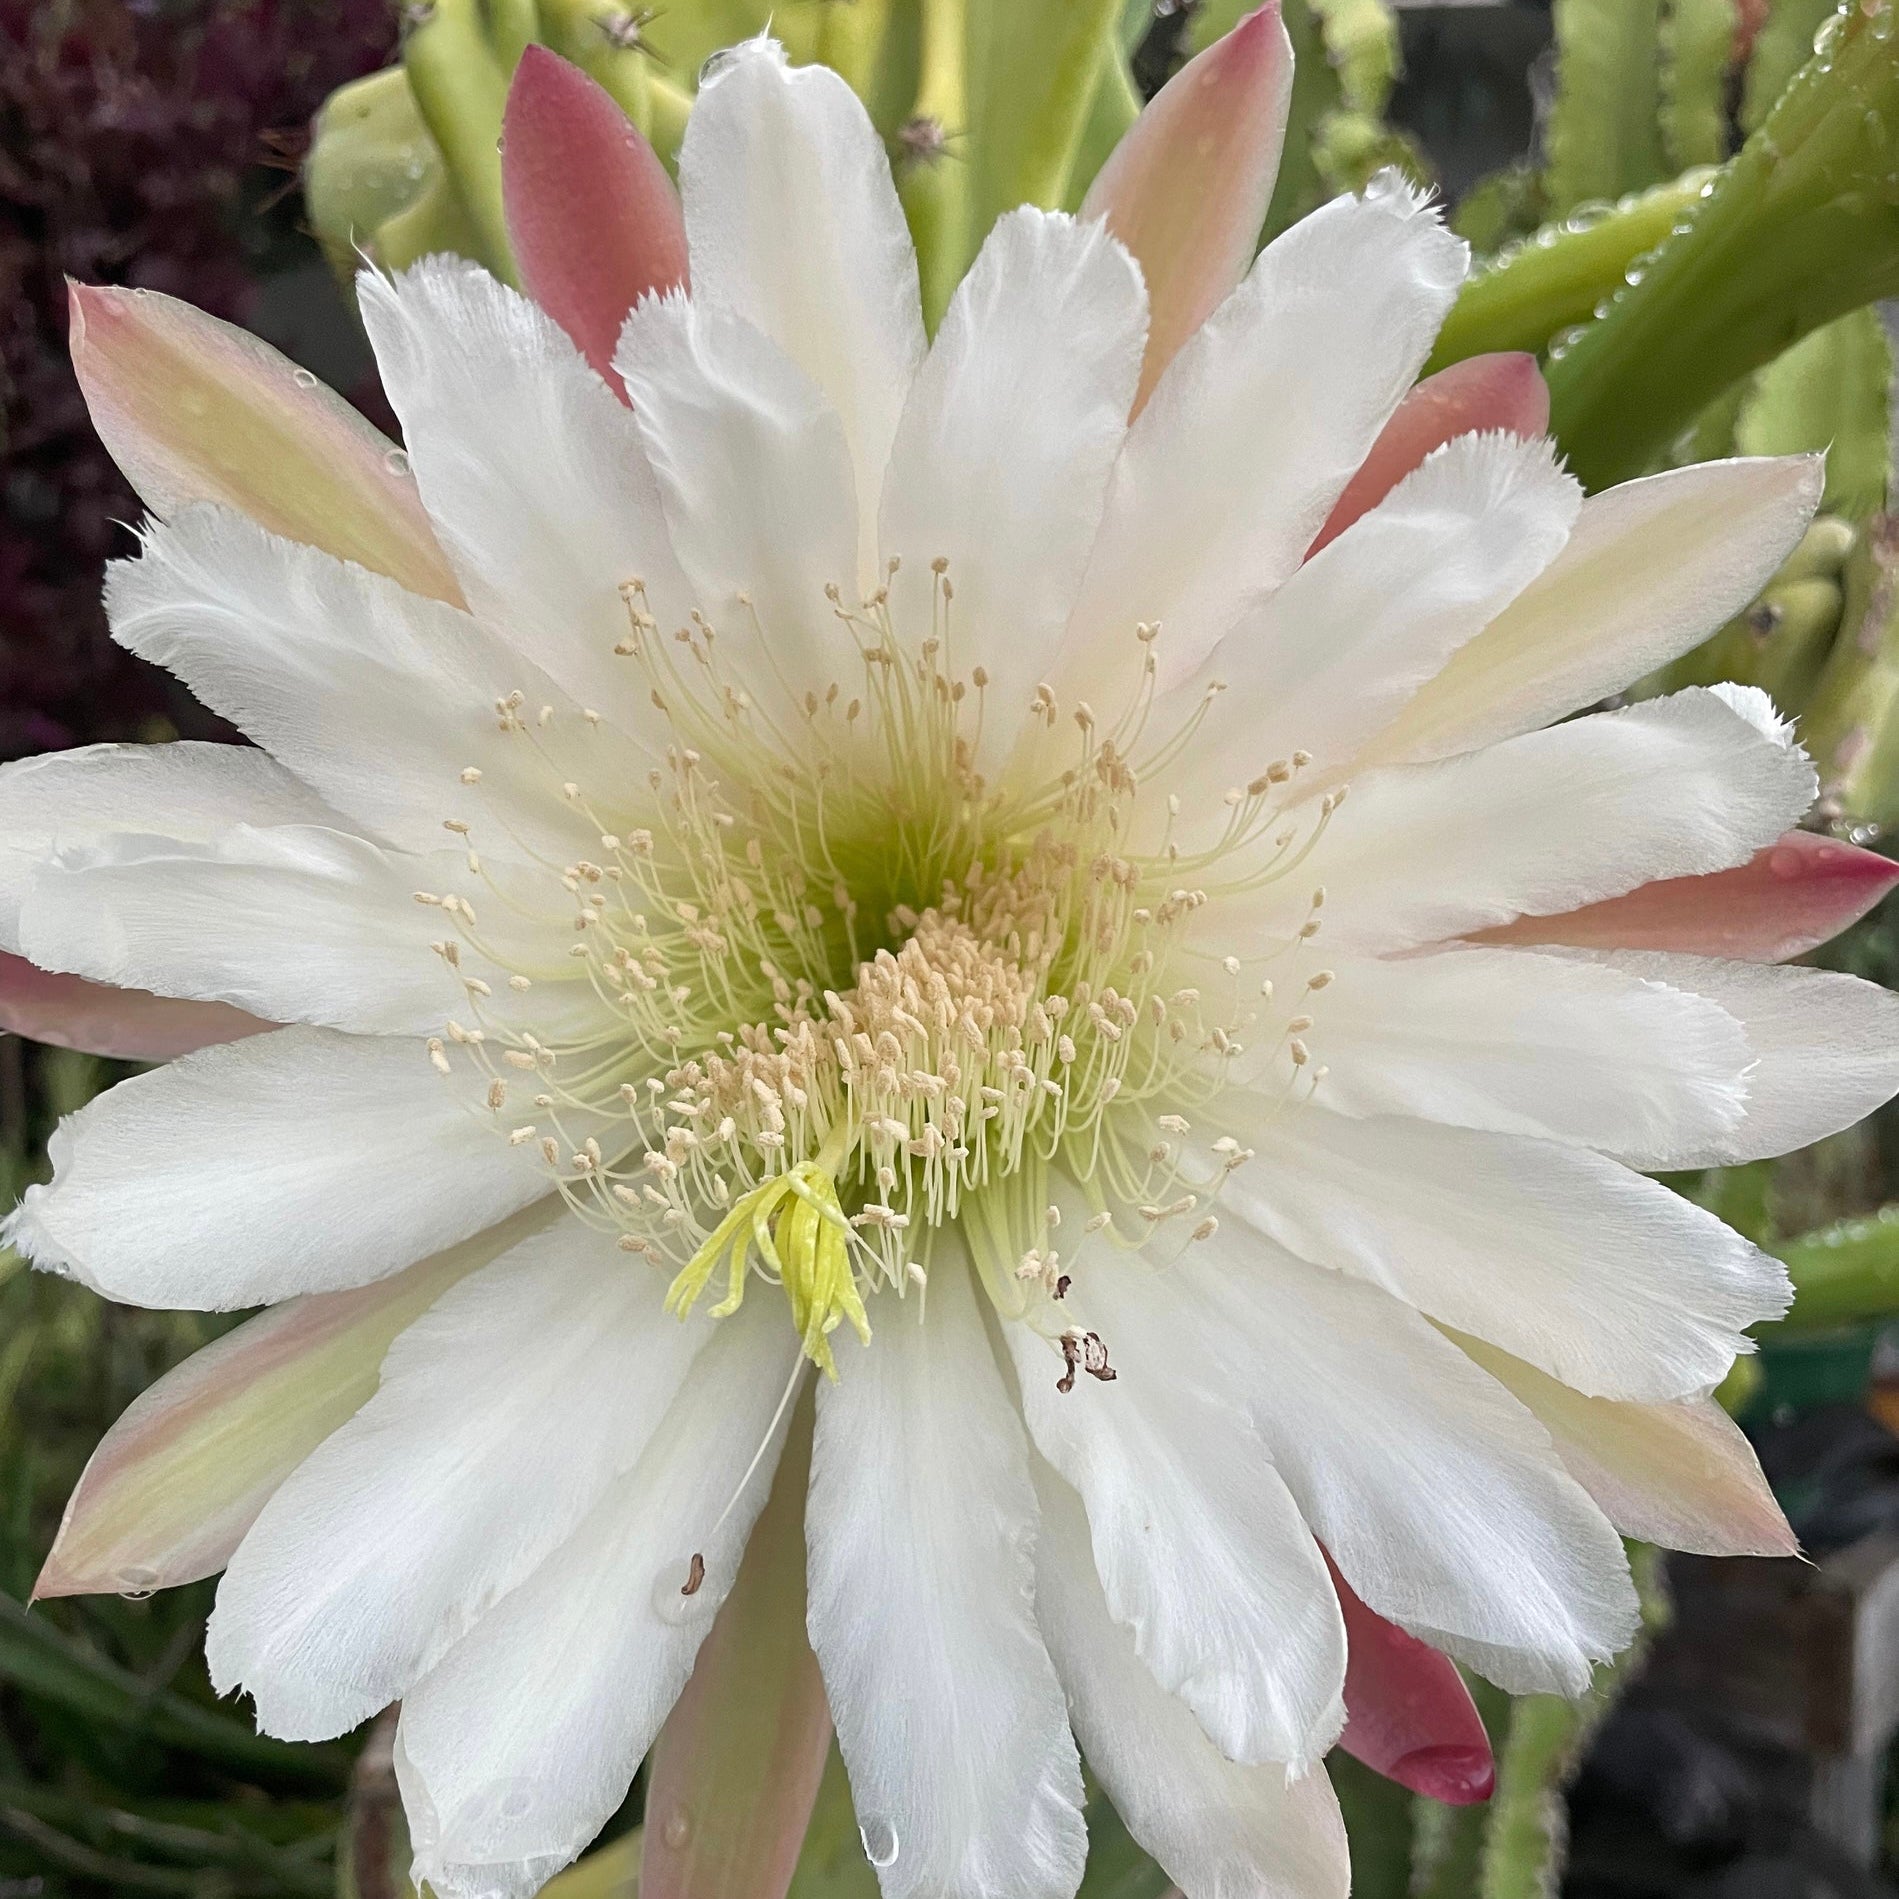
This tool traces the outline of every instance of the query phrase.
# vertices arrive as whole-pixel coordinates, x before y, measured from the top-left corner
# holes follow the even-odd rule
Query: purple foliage
[[[138,505],[91,430],[66,354],[65,278],[136,284],[179,296],[240,324],[250,316],[261,275],[311,254],[296,232],[294,195],[278,205],[312,113],[334,87],[389,60],[397,24],[385,0],[0,0],[0,455],[0,757],[148,731],[155,716],[202,735],[216,727],[176,686],[110,645],[98,600],[101,563],[128,548]]]

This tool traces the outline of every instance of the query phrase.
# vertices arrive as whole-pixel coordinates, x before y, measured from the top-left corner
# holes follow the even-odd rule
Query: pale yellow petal
[[[69,348],[96,429],[144,503],[162,518],[198,501],[237,507],[268,530],[388,575],[413,592],[460,604],[461,592],[436,540],[402,452],[342,399],[259,339],[173,298],[150,292],[72,284]]]

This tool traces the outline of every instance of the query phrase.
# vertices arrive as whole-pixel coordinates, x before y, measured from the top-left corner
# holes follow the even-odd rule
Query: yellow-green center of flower
[[[1271,1001],[1316,928],[1319,891],[1295,940],[1261,950],[1283,981],[1195,948],[1191,921],[1216,892],[1295,871],[1328,809],[1277,832],[1279,803],[1304,761],[1289,759],[1230,797],[1220,843],[1187,859],[1165,815],[1133,846],[1143,776],[1185,747],[1207,704],[1144,754],[1154,632],[1139,628],[1145,662],[1137,700],[1111,729],[1038,687],[1019,759],[993,786],[974,767],[988,684],[980,668],[959,677],[948,662],[951,587],[939,565],[932,633],[909,646],[891,624],[886,593],[838,616],[859,649],[860,689],[807,694],[792,725],[765,716],[719,667],[717,637],[703,622],[663,636],[634,586],[622,653],[670,724],[674,742],[634,807],[621,787],[564,787],[599,834],[598,856],[553,869],[563,898],[534,966],[486,938],[469,898],[440,897],[459,934],[439,947],[468,979],[476,1024],[449,1024],[437,1066],[472,1062],[511,1141],[535,1146],[573,1209],[670,1274],[669,1305],[686,1314],[715,1286],[714,1317],[735,1311],[755,1278],[781,1287],[809,1358],[833,1370],[831,1334],[844,1323],[868,1340],[872,1296],[926,1289],[936,1232],[958,1221],[992,1299],[1011,1316],[1061,1285],[1047,1174],[1057,1165],[1144,1226],[1205,1230],[1204,1187],[1181,1180],[1178,1143],[1240,1049],[1265,1032],[1304,1066],[1306,1018]],[[584,982],[591,1027],[570,1037],[530,1024],[536,1009]],[[540,730],[517,698],[498,707],[504,728],[535,744]],[[481,957],[503,969],[505,986],[467,974]]]

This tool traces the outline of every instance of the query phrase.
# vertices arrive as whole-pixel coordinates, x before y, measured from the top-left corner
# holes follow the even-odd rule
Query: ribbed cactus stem
[[[1876,517],[1848,565],[1841,628],[1803,719],[1802,738],[1820,769],[1822,793],[1837,816],[1853,822],[1888,823],[1899,817],[1899,524],[1891,517]]]
[[[1795,1301],[1782,1325],[1795,1329],[1816,1329],[1886,1318],[1899,1309],[1899,1205],[1867,1217],[1844,1220],[1773,1248],[1787,1265],[1795,1288]]]
[[[1439,335],[1426,373],[1477,354],[1513,350],[1543,351],[1566,330],[1589,321],[1596,307],[1623,287],[1628,270],[1662,242],[1688,213],[1715,174],[1701,170],[1596,215],[1582,211],[1504,252],[1466,284]]]
[[[1899,194],[1893,187],[1892,151],[1899,134],[1899,57],[1895,57],[1893,0],[1850,0],[1816,40],[1818,50],[1738,156],[1717,175],[1701,202],[1648,258],[1632,265],[1601,316],[1551,354],[1552,430],[1584,483],[1599,489],[1639,473],[1728,385],[1779,355],[1804,334],[1870,301],[1899,292]]]
[[[1642,1608],[1642,1630],[1635,1643],[1613,1662],[1600,1668],[1588,1693],[1576,1700],[1542,1694],[1515,1700],[1498,1758],[1498,1787],[1488,1810],[1481,1865],[1476,1886],[1465,1890],[1476,1899],[1551,1899],[1561,1875],[1566,1839],[1566,1814],[1562,1794],[1592,1733],[1645,1659],[1648,1640],[1669,1619],[1657,1550],[1631,1543],[1628,1554]]]
[[[895,167],[899,192],[916,247],[926,323],[934,330],[967,263],[971,244],[971,197],[968,153],[967,24],[965,0],[922,0],[919,84],[912,112],[896,135]]]
[[[507,282],[518,283],[502,205],[499,142],[510,74],[487,35],[477,0],[429,0],[425,11],[418,9],[403,43],[403,62],[417,103],[446,165],[479,244],[478,259]]]

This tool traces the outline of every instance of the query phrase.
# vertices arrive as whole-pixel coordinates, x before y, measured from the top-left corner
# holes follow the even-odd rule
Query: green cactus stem
[[[1647,259],[1632,263],[1601,316],[1549,352],[1553,432],[1586,485],[1596,490],[1639,473],[1730,383],[1766,364],[1812,330],[1899,288],[1899,52],[1893,41],[1893,0],[1850,0],[1816,39],[1816,53],[1734,160],[1708,185],[1698,205]]]

